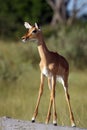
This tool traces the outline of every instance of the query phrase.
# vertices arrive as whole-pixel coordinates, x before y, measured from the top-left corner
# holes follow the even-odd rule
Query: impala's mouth
[[[26,40],[25,38],[24,38],[22,38],[22,42],[24,42],[25,44]]]
[[[24,36],[22,38],[22,42],[26,43],[24,42],[26,42],[28,38]]]

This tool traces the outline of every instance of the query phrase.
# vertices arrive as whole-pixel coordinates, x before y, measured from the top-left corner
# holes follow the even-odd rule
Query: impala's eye
[[[33,33],[36,33],[37,31],[38,30],[34,30]]]

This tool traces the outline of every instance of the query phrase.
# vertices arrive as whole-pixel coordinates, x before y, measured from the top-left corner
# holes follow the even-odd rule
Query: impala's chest
[[[42,70],[42,73],[47,77],[52,77],[52,74],[50,70],[46,67],[45,66]]]

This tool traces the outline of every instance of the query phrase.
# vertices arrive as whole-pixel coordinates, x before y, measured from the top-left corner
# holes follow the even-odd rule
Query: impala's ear
[[[24,24],[25,28],[30,29],[32,27],[28,22],[24,22]]]
[[[35,27],[38,29],[39,29],[38,25],[36,24],[38,23],[35,23]]]

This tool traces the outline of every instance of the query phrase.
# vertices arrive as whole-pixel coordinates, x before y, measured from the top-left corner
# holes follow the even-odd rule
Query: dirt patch
[[[87,130],[87,129],[82,129],[75,127],[74,128],[70,127],[55,126],[54,126],[51,124],[47,125],[39,123],[32,123],[29,121],[27,121],[19,120],[7,117],[3,117],[1,118],[0,119],[0,130]]]

